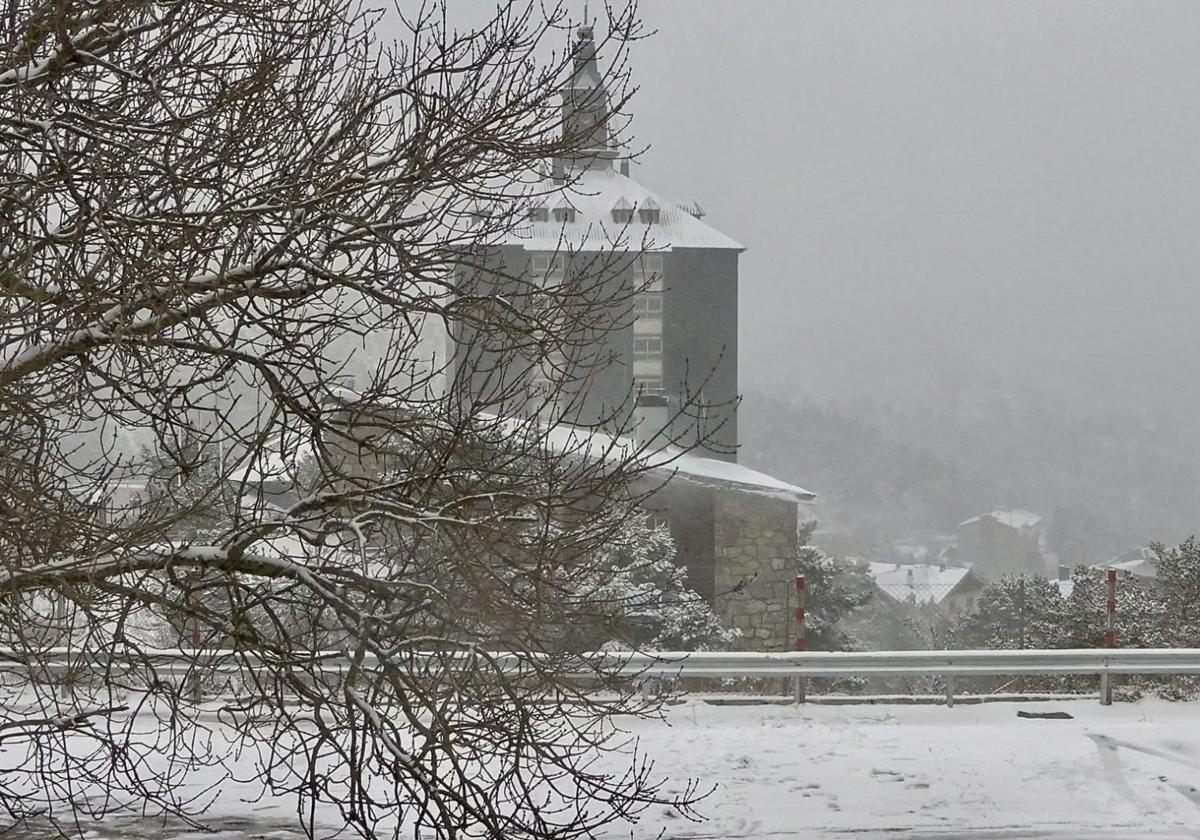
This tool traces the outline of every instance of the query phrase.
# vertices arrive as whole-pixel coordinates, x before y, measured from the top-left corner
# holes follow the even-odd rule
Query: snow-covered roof
[[[645,467],[658,474],[673,475],[694,484],[777,498],[795,502],[810,502],[816,499],[815,493],[740,464],[707,457],[672,446],[643,447],[630,437],[612,435],[597,429],[589,429],[561,423],[546,427],[531,418],[500,418],[482,414],[478,419],[485,425],[499,424],[512,435],[530,431],[556,454],[618,464],[637,457]],[[230,471],[230,480],[250,484],[293,481],[300,465],[314,453],[310,441],[297,438],[290,446],[282,446],[280,437],[276,436],[267,442],[255,458],[248,458]],[[349,401],[359,398],[351,391],[342,388],[338,396]],[[525,428],[532,423],[536,428]]]
[[[1098,565],[1102,568],[1112,568],[1141,577],[1152,578],[1157,578],[1157,557],[1148,549],[1141,549],[1121,555],[1108,563]]]
[[[681,456],[668,467],[689,482],[796,501],[808,502],[816,499],[815,493],[737,463],[699,456],[694,453],[688,453]]]
[[[637,455],[650,470],[662,474],[672,474],[693,484],[732,490],[798,502],[810,502],[816,499],[815,493],[740,464],[702,456],[693,451],[685,451],[673,446],[641,447],[632,437],[611,435],[600,430],[557,424],[542,431],[549,448],[557,453],[620,463]],[[518,424],[528,421],[514,420]]]
[[[911,596],[921,603],[940,603],[973,572],[967,568],[920,564],[906,564],[870,562],[870,572],[880,590],[901,601]]]
[[[1037,526],[1043,520],[1040,516],[1026,510],[1016,509],[1014,510],[998,510],[976,516],[958,523],[963,526],[975,523],[987,518],[993,519],[1001,523],[1018,529]]]
[[[286,484],[294,481],[302,464],[314,455],[312,440],[297,433],[278,434],[267,440],[261,448],[238,463],[227,471],[228,480],[253,486],[263,483],[281,482]]]
[[[575,172],[569,178],[570,204],[577,212],[573,222],[523,220],[512,232],[496,244],[521,245],[528,250],[551,251],[560,249],[633,251],[696,248],[745,250],[741,244],[712,227],[683,208],[616,170],[608,167],[599,167]],[[628,224],[613,221],[612,209],[621,203],[638,208],[659,208],[658,222],[642,223],[637,213]]]

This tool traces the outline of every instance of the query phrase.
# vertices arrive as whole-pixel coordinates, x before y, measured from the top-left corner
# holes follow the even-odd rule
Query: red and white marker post
[[[798,653],[806,650],[805,612],[806,596],[806,582],[803,574],[795,577],[795,585],[797,604],[795,615],[797,628],[794,648]],[[804,677],[799,675],[794,678],[794,699],[797,704],[806,702],[806,686]]]
[[[1107,572],[1106,593],[1106,628],[1104,638],[1104,647],[1109,648],[1116,648],[1116,608],[1117,570],[1109,568]],[[1109,674],[1106,672],[1101,675],[1101,705],[1112,705],[1112,688]]]

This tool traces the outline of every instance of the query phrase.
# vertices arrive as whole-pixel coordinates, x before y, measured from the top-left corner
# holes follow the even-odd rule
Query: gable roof
[[[574,222],[520,220],[509,234],[495,244],[518,245],[528,250],[549,251],[568,249],[579,251],[615,251],[670,250],[678,248],[699,248],[743,251],[744,246],[714,228],[683,208],[609,166],[572,171],[569,184],[570,203],[577,211]],[[630,223],[614,223],[611,210],[621,201],[638,208],[659,208],[658,222],[646,224],[636,214]]]
[[[869,566],[871,574],[880,590],[897,600],[906,600],[910,595],[919,603],[939,604],[964,582],[980,581],[970,569],[959,567],[946,567],[924,564],[903,564],[871,562]]]
[[[1012,510],[998,510],[976,516],[959,523],[960,527],[976,523],[986,518],[991,518],[1002,524],[1019,529],[1037,526],[1043,520],[1040,516],[1029,511],[1020,509]]]

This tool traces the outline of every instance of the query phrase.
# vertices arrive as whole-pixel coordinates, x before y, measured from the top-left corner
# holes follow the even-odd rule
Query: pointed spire
[[[578,153],[573,156],[575,163],[591,168],[610,166],[617,152],[610,148],[607,93],[598,65],[592,24],[586,23],[577,28],[572,49],[572,73],[562,88],[562,120],[564,136],[578,142]]]

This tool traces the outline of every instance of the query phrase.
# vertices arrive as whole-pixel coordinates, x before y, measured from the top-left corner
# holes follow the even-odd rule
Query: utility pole
[[[1108,568],[1106,575],[1106,628],[1104,636],[1104,647],[1109,648],[1115,648],[1117,573],[1116,569]],[[1113,696],[1111,679],[1109,674],[1106,670],[1101,676],[1101,705],[1111,705]]]
[[[1023,573],[1018,582],[1018,590],[1017,594],[1018,610],[1019,644],[1020,649],[1026,649],[1026,582]]]
[[[803,653],[806,649],[806,579],[802,574],[795,577],[795,589],[797,601],[797,606],[795,612],[796,626],[796,636],[794,646],[795,651]],[[794,702],[798,704],[805,702],[807,690],[805,678],[799,675],[794,678]]]

